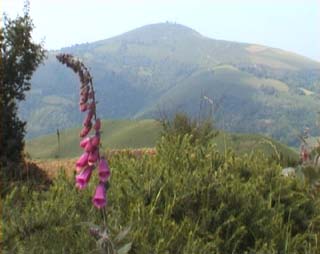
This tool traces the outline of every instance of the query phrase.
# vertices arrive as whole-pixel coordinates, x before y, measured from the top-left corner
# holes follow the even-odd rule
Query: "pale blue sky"
[[[44,38],[46,49],[58,49],[66,46],[108,38],[147,24],[169,21],[179,23],[191,27],[207,37],[227,40],[262,44],[295,52],[320,61],[320,0],[180,0],[68,0],[31,0],[31,14],[36,28],[33,36],[37,42]],[[23,0],[0,0],[2,11],[8,13],[10,17],[15,17],[17,13],[21,13],[23,8]]]

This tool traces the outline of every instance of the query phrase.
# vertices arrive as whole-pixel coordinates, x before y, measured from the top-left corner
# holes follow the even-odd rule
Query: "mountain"
[[[107,149],[121,149],[150,148],[155,147],[161,134],[162,128],[160,123],[154,120],[148,119],[142,120],[108,120],[102,122],[102,131],[103,133],[101,143],[103,152]],[[225,149],[232,149],[238,154],[249,154],[253,151],[258,151],[262,152],[267,156],[276,156],[276,153],[282,154],[284,160],[294,161],[298,161],[298,154],[287,146],[273,140],[260,135],[242,134],[220,132],[213,140],[219,151],[224,152]],[[80,127],[77,127],[64,130],[60,132],[60,147],[59,147],[56,134],[45,135],[40,137],[29,140],[26,144],[26,151],[32,159],[72,158],[78,156],[83,152],[79,145],[79,137]]]
[[[67,47],[57,51],[50,51],[44,65],[37,70],[32,79],[32,89],[27,98],[21,105],[21,116],[28,121],[27,129],[29,138],[53,132],[57,129],[62,129],[78,125],[81,121],[81,115],[78,111],[78,90],[79,82],[74,74],[56,61],[55,55],[62,52],[70,53],[81,58],[91,71],[96,89],[98,102],[98,114],[103,118],[119,119],[148,118],[156,118],[163,114],[170,115],[177,111],[185,111],[195,116],[213,114],[217,127],[234,132],[250,132],[266,134],[290,145],[297,145],[297,134],[306,126],[313,130],[313,135],[319,135],[315,121],[320,103],[318,98],[320,90],[320,63],[296,54],[267,46],[218,40],[205,37],[194,30],[179,24],[161,23],[145,26],[109,39]]]

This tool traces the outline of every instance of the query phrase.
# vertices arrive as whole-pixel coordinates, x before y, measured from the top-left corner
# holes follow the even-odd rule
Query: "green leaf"
[[[119,249],[117,250],[117,254],[127,254],[130,250],[132,246],[132,242],[128,243],[123,246]]]
[[[125,229],[118,233],[118,234],[115,238],[115,242],[119,242],[125,238],[130,231],[131,230],[131,226],[127,227]]]

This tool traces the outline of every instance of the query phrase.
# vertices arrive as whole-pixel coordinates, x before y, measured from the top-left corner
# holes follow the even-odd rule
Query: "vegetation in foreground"
[[[218,152],[215,145],[209,142],[203,143],[193,139],[191,134],[183,135],[163,135],[157,146],[157,154],[153,156],[146,155],[139,158],[123,154],[112,156],[110,163],[112,175],[108,199],[108,207],[106,213],[98,211],[91,206],[91,197],[95,186],[90,182],[86,190],[80,192],[74,186],[74,182],[61,173],[47,191],[36,191],[19,184],[5,197],[3,208],[4,228],[3,253],[101,253],[101,248],[105,248],[105,240],[91,235],[93,229],[100,227],[106,229],[115,246],[124,246],[118,253],[190,253],[318,253],[320,249],[319,243],[320,229],[320,202],[319,195],[311,195],[308,187],[303,180],[281,176],[281,165],[276,161],[271,161],[262,154],[256,153],[238,156],[229,150],[224,156]],[[123,237],[115,237],[119,232],[123,232]],[[126,236],[127,227],[131,228]]]

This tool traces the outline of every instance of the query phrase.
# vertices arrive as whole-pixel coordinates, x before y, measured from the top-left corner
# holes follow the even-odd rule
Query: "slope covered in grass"
[[[103,122],[102,129],[102,149],[104,150],[109,148],[114,149],[123,149],[127,148],[131,149],[149,147],[155,147],[160,138],[162,127],[160,123],[154,120],[108,120]],[[225,149],[232,149],[238,154],[248,153],[259,151],[269,156],[277,156],[278,153],[291,160],[298,160],[297,153],[288,147],[262,135],[240,134],[233,134],[220,131],[218,135],[211,141],[218,146],[219,151],[224,152]],[[58,149],[57,137],[55,134],[44,136],[29,140],[26,144],[26,150],[33,159],[44,159],[60,157],[61,158],[70,158],[78,156],[82,153],[79,143],[80,139],[78,135],[80,128],[74,128],[61,131],[60,135],[61,142],[59,154]]]
[[[154,147],[157,140],[160,134],[161,127],[159,123],[153,120],[141,120],[137,121],[131,120],[108,120],[102,122],[102,139],[101,141],[103,150],[107,148],[131,148]],[[52,158],[68,158],[78,156],[82,151],[79,145],[80,137],[79,139],[80,128],[72,128],[60,132],[60,152],[58,146],[57,135],[53,134],[40,137],[27,141],[26,146],[26,151],[33,159]]]
[[[298,146],[299,141],[297,137],[301,130],[306,126],[315,126],[312,128],[316,133],[318,129],[315,125],[316,113],[320,106],[320,102],[317,96],[313,95],[309,96],[295,94],[287,84],[278,80],[267,78],[259,78],[250,73],[244,72],[230,65],[222,65],[211,69],[200,71],[183,80],[167,92],[151,106],[137,116],[142,117],[156,117],[160,109],[165,112],[173,114],[177,111],[183,111],[195,116],[199,115],[199,112],[205,110],[208,112],[212,110],[218,128],[222,128],[232,132],[265,134],[283,143],[289,144],[291,146]],[[214,101],[212,106],[204,99],[204,95]]]

